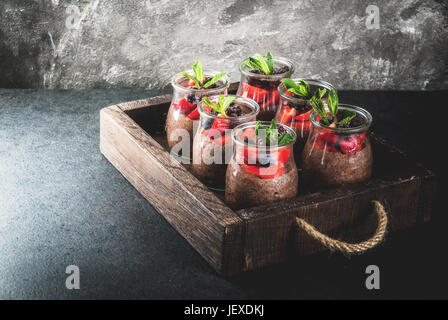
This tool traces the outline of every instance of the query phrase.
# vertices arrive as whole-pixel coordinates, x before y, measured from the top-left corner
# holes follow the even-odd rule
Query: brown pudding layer
[[[303,179],[308,185],[319,186],[331,186],[343,184],[363,182],[371,178],[372,170],[372,164],[373,160],[371,146],[369,142],[360,150],[353,154],[345,154],[341,152],[325,150],[315,146],[311,143],[306,143],[303,153],[303,160],[302,167]]]
[[[228,166],[226,174],[226,186],[225,201],[231,208],[236,209],[256,206],[272,202],[297,196],[298,190],[298,174],[296,169],[289,168],[285,167],[283,174],[276,175],[272,178],[263,178],[246,170],[243,166],[238,164],[233,158]]]

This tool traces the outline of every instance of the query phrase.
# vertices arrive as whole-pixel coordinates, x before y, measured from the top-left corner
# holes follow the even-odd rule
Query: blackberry
[[[285,66],[280,66],[282,67],[275,67],[273,71],[273,74],[281,74],[286,72],[289,71],[289,67]]]
[[[287,131],[283,126],[279,126],[278,129],[278,136],[280,137],[289,132],[287,132]]]
[[[187,97],[187,101],[190,103],[194,103],[195,104],[199,103],[200,99],[201,98],[197,97],[193,94],[192,94]]]
[[[232,117],[237,117],[242,115],[242,110],[240,106],[235,105],[231,104],[226,111],[227,116]]]

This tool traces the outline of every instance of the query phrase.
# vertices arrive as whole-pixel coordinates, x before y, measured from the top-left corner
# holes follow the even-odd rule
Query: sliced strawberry
[[[297,111],[295,108],[291,108],[287,105],[283,105],[281,110],[280,123],[288,125],[290,125],[293,118],[297,115]]]
[[[187,117],[192,120],[197,120],[201,117],[200,116],[197,106]]]
[[[291,151],[289,148],[284,148],[277,151],[277,160],[279,163],[286,164],[288,161],[290,157]]]
[[[339,142],[340,146],[341,152],[348,155],[352,155],[356,153],[362,149],[362,145],[358,136],[358,135],[354,134],[349,136],[341,138]]]
[[[187,83],[186,86],[187,87],[195,87],[196,85],[194,81],[190,79]]]
[[[270,91],[250,85],[246,83],[241,83],[241,91],[239,95],[245,97],[252,99],[258,103],[265,101],[268,96],[269,92]]]
[[[291,92],[286,90],[284,90],[284,94],[288,96],[292,96],[291,97],[295,95]]]
[[[310,118],[309,118],[311,110],[307,112],[305,112],[300,114],[295,117],[295,121],[306,122],[306,121],[310,121]]]
[[[208,136],[216,138],[224,134],[226,130],[230,129],[230,126],[231,122],[229,119],[215,118],[215,119],[212,126],[208,132]]]
[[[328,131],[323,131],[319,133],[315,142],[315,144],[318,148],[323,149],[330,151],[337,151],[337,146],[339,139],[337,135],[332,132]]]
[[[282,163],[278,163],[278,165],[272,165],[268,167],[264,167],[256,165],[252,165],[242,164],[243,168],[247,170],[249,172],[256,175],[261,178],[264,179],[270,179],[283,175],[285,170],[283,165]]]
[[[173,107],[178,110],[179,110],[183,113],[185,113],[187,114],[191,112],[194,107],[195,109],[196,105],[196,104],[191,103],[184,97],[174,103],[173,102]]]

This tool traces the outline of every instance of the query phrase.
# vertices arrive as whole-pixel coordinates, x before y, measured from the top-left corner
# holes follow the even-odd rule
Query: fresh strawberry
[[[197,120],[201,117],[200,116],[197,106],[187,117],[192,120]]]
[[[281,114],[279,122],[283,124],[290,125],[293,118],[297,115],[297,111],[295,108],[291,108],[287,105],[283,105],[285,106],[282,106]]]
[[[242,87],[241,91],[239,95],[245,97],[252,99],[258,103],[260,103],[264,101],[268,96],[269,92],[270,91],[253,86],[252,86],[246,83],[241,83],[241,87]]]
[[[181,111],[183,113],[189,114],[192,110],[192,109],[196,107],[196,104],[195,104],[188,102],[187,98],[183,97],[183,98],[175,102],[173,105],[174,108]]]
[[[284,94],[288,96],[292,96],[291,97],[295,95],[291,92],[287,90],[284,90]]]
[[[337,151],[337,146],[339,139],[337,135],[332,132],[328,131],[323,131],[319,133],[315,142],[315,144],[318,148],[323,149],[330,151]]]
[[[342,137],[339,142],[340,146],[341,152],[348,155],[352,155],[356,153],[362,149],[362,145],[360,142],[359,135],[353,134],[353,135]]]
[[[277,160],[279,163],[286,164],[288,161],[290,157],[291,150],[288,148],[282,148],[284,149],[279,149],[277,152]]]
[[[307,112],[305,112],[300,114],[295,117],[295,121],[306,122],[306,121],[310,121],[309,115],[310,115],[311,110]]]
[[[252,165],[242,164],[243,168],[247,170],[249,172],[256,175],[261,178],[264,179],[270,179],[283,175],[285,170],[284,166],[282,163],[278,163],[278,165],[272,165],[268,167],[264,167],[256,165]]]
[[[224,134],[226,130],[230,129],[230,126],[231,122],[229,119],[215,118],[215,119],[212,126],[208,132],[208,136],[211,137],[215,137],[215,138]]]
[[[186,86],[187,87],[195,87],[196,85],[194,81],[190,79],[187,83]]]

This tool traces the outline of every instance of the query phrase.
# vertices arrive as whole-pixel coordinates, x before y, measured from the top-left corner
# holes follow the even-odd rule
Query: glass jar
[[[280,98],[277,89],[280,83],[281,79],[290,77],[294,72],[294,66],[291,61],[284,58],[276,58],[274,61],[274,67],[288,67],[288,71],[280,74],[267,75],[252,72],[249,68],[241,63],[240,65],[241,79],[237,94],[254,100],[260,105],[260,112],[258,118],[260,120],[264,120],[269,121],[274,118],[278,107],[280,103]]]
[[[370,179],[372,172],[372,164],[373,160],[369,134],[369,129],[372,122],[372,117],[370,113],[362,108],[345,104],[339,104],[339,111],[347,110],[356,112],[355,121],[359,122],[355,127],[343,128],[334,128],[321,123],[320,118],[313,110],[310,114],[310,118],[312,125],[312,129],[304,148],[303,155],[302,177],[305,184],[312,187],[329,186],[362,182]]]
[[[169,148],[171,149],[181,142],[185,143],[189,142],[188,146],[182,144],[182,148],[178,145],[175,153],[180,155],[191,160],[191,155],[194,130],[194,122],[200,119],[199,113],[197,105],[203,97],[207,97],[222,94],[226,94],[230,84],[227,75],[216,82],[216,84],[209,88],[203,89],[198,89],[186,77],[179,75],[175,75],[172,79],[171,83],[173,87],[173,92],[171,104],[167,114],[166,127],[167,139]],[[214,76],[220,72],[205,72],[206,79]],[[190,69],[187,73],[191,75],[195,75]]]
[[[201,102],[197,105],[200,115],[200,121],[193,143],[193,159],[192,170],[196,177],[209,187],[221,190],[223,190],[225,183],[226,168],[232,154],[232,140],[230,134],[232,129],[240,124],[255,120],[259,110],[259,105],[254,101],[250,99],[242,97],[237,97],[232,103],[230,107],[237,106],[242,110],[241,115],[237,116],[226,116],[214,114],[210,108]],[[219,100],[219,96],[214,96],[209,99],[217,104]]]
[[[295,139],[288,144],[280,146],[276,145],[270,146],[257,144],[255,134],[255,122],[251,122],[236,127],[232,132],[232,139],[234,143],[232,157],[227,168],[226,177],[225,200],[230,207],[236,209],[255,206],[294,197],[298,195],[298,173],[293,154],[293,148],[296,138],[295,132],[290,128],[281,124],[277,124],[279,130],[283,130],[291,134]],[[265,126],[269,126],[271,122],[261,122]]]

